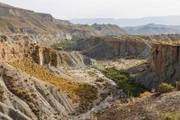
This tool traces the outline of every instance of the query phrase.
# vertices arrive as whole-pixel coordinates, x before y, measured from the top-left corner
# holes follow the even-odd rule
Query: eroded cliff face
[[[140,40],[132,38],[125,39],[117,37],[112,36],[108,36],[104,37],[93,37],[83,40],[72,46],[66,49],[69,50],[81,51],[83,54],[93,58],[102,59],[113,59],[119,57],[136,57],[136,58],[140,57],[145,58],[149,56],[150,52],[151,46],[147,44],[142,40]]]
[[[27,41],[23,40],[25,41],[7,42],[0,42],[0,60],[9,61],[19,61],[22,59],[27,58],[31,60],[40,65],[49,65],[57,68],[58,67],[76,67],[86,65],[90,65],[93,63],[89,57],[84,56],[77,52],[68,52],[62,51],[58,52],[47,46],[42,45],[30,42],[31,41]]]
[[[180,46],[176,45],[170,45],[158,44],[154,44],[152,48],[151,59],[151,60],[150,64],[144,74],[139,77],[137,80],[137,81],[143,84],[147,87],[150,88],[158,88],[160,84],[160,83],[164,82],[172,84],[175,84],[176,81],[180,81]]]
[[[30,41],[19,41],[17,42],[9,42],[11,43],[5,42],[6,43],[2,42],[0,44],[0,50],[2,53],[0,55],[0,60],[11,61],[19,61],[24,58],[29,58],[38,64],[42,65],[47,64],[51,64],[53,66],[57,67],[57,55],[56,51],[55,51],[49,47],[45,47],[45,46],[29,42]]]

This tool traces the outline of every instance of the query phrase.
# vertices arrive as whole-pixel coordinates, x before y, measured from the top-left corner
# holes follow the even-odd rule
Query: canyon
[[[67,21],[56,19],[49,14],[43,13],[38,13],[33,11],[15,7],[0,3],[0,119],[7,120],[98,120],[138,120],[142,119],[155,120],[161,119],[163,115],[175,114],[180,112],[179,106],[180,104],[179,100],[180,94],[178,90],[174,90],[168,93],[158,93],[162,83],[178,87],[180,69],[180,54],[179,43],[180,35],[176,34],[160,35],[130,35],[118,26],[110,24],[94,24],[91,26],[87,25],[73,24]]]

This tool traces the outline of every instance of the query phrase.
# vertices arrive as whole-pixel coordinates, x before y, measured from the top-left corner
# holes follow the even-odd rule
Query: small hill
[[[154,24],[150,23],[152,24],[142,25],[144,26],[127,27],[122,28],[131,34],[138,35],[150,35],[157,34],[155,35],[164,34],[179,34],[180,32],[179,27],[171,26],[164,25]]]
[[[104,35],[122,35],[129,34],[127,32],[118,26],[117,25],[109,24],[96,24],[96,23],[92,25],[92,27],[99,31]]]

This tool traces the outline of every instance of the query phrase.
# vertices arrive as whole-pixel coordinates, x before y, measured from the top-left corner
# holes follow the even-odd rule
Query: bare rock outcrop
[[[137,81],[149,88],[158,88],[161,83],[164,82],[171,84],[175,84],[176,81],[180,81],[180,46],[178,45],[157,44],[156,44],[155,44],[152,46],[151,59],[150,65],[148,65],[146,71],[138,77],[137,76]]]
[[[73,45],[66,49],[69,50],[81,51],[83,54],[93,58],[102,59],[112,59],[120,57],[129,57],[144,58],[148,57],[150,53],[150,49],[151,49],[149,45],[145,43],[142,39],[140,41],[138,38],[134,37],[121,37],[107,36],[105,37],[91,37],[87,39],[80,41],[74,45]]]
[[[90,58],[80,54],[79,52],[71,52],[59,51],[61,52],[56,51],[50,47],[43,45],[38,44],[30,42],[31,41],[16,41],[14,42],[0,42],[0,60],[9,61],[19,61],[24,58],[28,58],[40,65],[49,65],[57,68],[58,67],[75,67],[89,65],[93,64],[93,62]]]

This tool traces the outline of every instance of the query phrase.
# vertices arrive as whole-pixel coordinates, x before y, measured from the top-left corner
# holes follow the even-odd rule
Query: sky
[[[27,9],[36,11],[37,12],[49,13],[53,15],[55,18],[67,20],[68,19],[89,18],[113,18],[117,19],[124,18],[137,18],[155,16],[180,15],[180,0],[0,0],[0,2],[2,2],[10,5]]]

